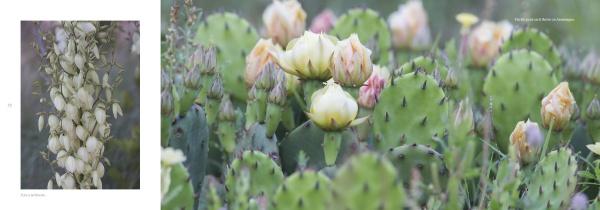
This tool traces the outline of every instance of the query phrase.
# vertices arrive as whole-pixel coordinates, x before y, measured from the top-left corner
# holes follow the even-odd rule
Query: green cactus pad
[[[550,38],[544,33],[534,28],[524,28],[513,31],[511,35],[501,46],[502,52],[508,52],[512,50],[519,49],[528,49],[536,52],[546,59],[553,69],[560,68],[562,62],[559,51],[555,46]]]
[[[194,205],[194,192],[192,184],[190,181],[190,177],[185,167],[180,163],[175,165],[171,166],[169,190],[167,192],[164,196],[161,203],[161,209],[168,210],[192,210]]]
[[[279,162],[279,153],[276,135],[269,139],[266,135],[266,127],[262,124],[256,123],[249,127],[249,129],[244,131],[241,138],[237,141],[235,152],[236,157],[240,157],[244,151],[250,150],[254,150],[259,151],[266,154],[277,162]]]
[[[236,101],[245,101],[247,97],[247,91],[244,80],[245,60],[246,56],[258,40],[258,36],[254,28],[245,20],[232,13],[219,13],[208,16],[199,27],[194,41],[205,46],[212,46],[216,47],[218,67],[218,71],[222,74],[225,91],[233,96]]]
[[[420,56],[405,63],[398,68],[394,72],[395,75],[400,75],[408,73],[413,72],[419,68],[420,68],[430,75],[434,75],[435,70],[437,68],[440,78],[443,79],[447,76],[448,70],[444,64],[439,62],[435,59],[430,57]]]
[[[263,195],[271,197],[276,189],[283,180],[284,176],[280,168],[274,160],[273,160],[267,155],[261,152],[252,150],[250,151],[246,151],[239,157],[234,160],[227,171],[225,182],[225,186],[227,190],[227,199],[230,203],[235,200],[236,184],[236,180],[240,179],[241,171],[246,168],[249,172],[249,196],[254,197],[254,196]]]
[[[204,179],[202,188],[199,195],[198,210],[218,210],[223,207],[224,200],[223,200],[225,192],[224,186],[213,176],[207,175]]]
[[[495,64],[489,72],[484,83],[483,90],[487,97],[492,97],[493,119],[493,124],[497,143],[501,151],[506,152],[509,144],[509,136],[514,128],[518,121],[523,121],[529,119],[535,122],[541,122],[540,111],[541,99],[556,86],[557,82],[549,64],[542,56],[535,52],[522,49],[505,53],[498,58]],[[487,107],[490,104],[485,103]]]
[[[569,206],[571,198],[575,191],[577,184],[577,162],[570,149],[566,148],[560,148],[562,149],[552,151],[542,158],[538,164],[534,172],[530,177],[526,192],[523,198],[524,209],[567,209]]]
[[[410,181],[413,180],[413,171],[418,169],[421,179],[421,183],[427,186],[434,184],[433,177],[434,172],[438,174],[439,187],[444,188],[447,182],[448,172],[443,161],[442,155],[428,146],[416,144],[412,144],[410,145],[403,145],[390,150],[386,153],[386,157],[392,162],[396,169],[399,177],[405,186],[408,186]],[[423,202],[427,201],[428,193],[424,193],[420,200]],[[421,189],[426,192],[428,187]]]
[[[190,173],[195,192],[199,192],[206,171],[208,156],[209,133],[204,111],[203,108],[197,105],[193,105],[184,116],[181,116],[176,119],[171,126],[169,145],[174,148],[179,149],[183,152],[186,157],[184,164]]]
[[[516,205],[519,198],[519,187],[521,183],[521,178],[520,167],[518,161],[510,158],[506,158],[498,164],[498,170],[496,174],[496,177],[492,184],[492,191],[488,205],[488,208],[492,210],[504,210],[515,209],[518,207]]]
[[[448,114],[448,104],[443,91],[438,85],[438,82],[430,76],[423,73],[421,69],[413,73],[410,73],[394,79],[390,86],[384,89],[380,95],[380,99],[373,112],[373,128],[375,136],[375,144],[377,149],[381,151],[386,151],[392,148],[405,144],[411,144],[415,143],[434,146],[433,136],[441,137],[444,133]]]
[[[323,147],[323,141],[325,133],[318,127],[309,120],[298,127],[281,141],[279,148],[283,170],[287,173],[293,173],[297,168],[298,164],[297,163],[298,155],[302,150],[308,158],[307,167],[317,170],[326,166]],[[348,129],[343,134],[341,146],[336,159],[338,164],[343,162],[347,157],[358,149],[358,140],[356,135]]]
[[[365,210],[392,210],[403,209],[404,201],[404,190],[402,181],[398,179],[396,171],[392,163],[384,157],[373,153],[362,153],[349,159],[339,170],[333,182],[333,196],[332,209]]]
[[[372,62],[382,65],[387,65],[391,58],[390,49],[391,47],[390,32],[384,19],[380,17],[376,11],[369,9],[351,9],[339,18],[332,29],[329,33],[334,36],[338,37],[340,39],[344,39],[356,32],[360,40],[363,45],[367,45],[370,41],[376,43],[377,47],[373,51],[371,57],[374,61]]]
[[[273,209],[298,210],[302,209],[319,210],[327,210],[327,205],[331,198],[331,182],[328,177],[316,171],[298,171],[286,178],[284,182],[277,190],[273,198]]]

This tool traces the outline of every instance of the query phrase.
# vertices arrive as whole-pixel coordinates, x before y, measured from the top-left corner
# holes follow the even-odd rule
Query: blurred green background
[[[455,15],[461,12],[470,12],[482,17],[488,16],[492,20],[497,21],[506,19],[515,25],[524,25],[524,22],[515,22],[514,18],[528,17],[535,18],[541,17],[546,18],[573,18],[573,22],[529,22],[528,24],[545,32],[559,45],[566,45],[573,48],[586,50],[592,47],[597,49],[600,45],[600,1],[596,0],[458,0],[454,1],[444,0],[423,0],[424,6],[428,13],[432,37],[441,36],[443,43],[450,38],[458,36],[459,26],[455,19]],[[350,8],[367,7],[378,11],[386,20],[390,14],[398,9],[398,5],[407,1],[404,0],[300,0],[301,5],[307,13],[307,27],[309,26],[312,18],[325,9],[331,9],[338,17]],[[262,24],[262,12],[273,0],[193,0],[196,6],[203,9],[205,15],[223,11],[234,12],[246,19],[260,31]],[[169,10],[173,0],[161,0],[161,11],[162,31],[164,34],[168,20]]]
[[[139,97],[139,79],[137,82],[136,70],[139,66],[139,55],[131,52],[132,41],[131,37],[135,31],[139,32],[139,22],[131,21],[123,21],[118,23],[120,28],[115,31],[116,50],[115,55],[116,61],[125,67],[123,74],[123,81],[119,87],[113,91],[113,98],[120,101],[123,112],[123,116],[115,120],[110,111],[108,119],[112,124],[111,133],[114,138],[106,147],[104,156],[108,158],[112,166],[106,166],[105,175],[102,179],[104,189],[139,189],[140,184],[139,127],[140,104]],[[42,90],[46,90],[50,82],[49,77],[44,73],[37,71],[40,64],[40,59],[36,54],[31,42],[40,41],[36,27],[32,21],[22,21],[21,26],[21,189],[46,189],[49,178],[54,176],[49,164],[41,157],[40,152],[45,150],[48,142],[48,131],[46,119],[46,127],[42,132],[38,132],[38,118],[35,113],[46,111],[51,108],[39,103],[40,95],[33,95],[34,88],[33,84],[36,80],[42,83]],[[53,21],[40,22],[40,30],[53,32],[57,22]],[[111,82],[115,79],[115,74],[111,74]],[[102,70],[98,75],[103,75]]]

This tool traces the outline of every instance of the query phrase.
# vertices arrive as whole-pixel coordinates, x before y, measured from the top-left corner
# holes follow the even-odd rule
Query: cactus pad
[[[434,75],[436,69],[438,70],[439,76],[442,80],[447,76],[448,70],[444,64],[439,62],[435,59],[430,57],[420,56],[405,63],[398,68],[394,72],[395,75],[399,75],[408,73],[413,72],[419,68],[420,68],[430,75]]]
[[[300,209],[323,210],[329,209],[326,207],[331,198],[331,182],[328,177],[316,171],[298,171],[286,178],[283,184],[278,189],[273,198],[273,209],[300,210]]]
[[[212,46],[216,47],[218,67],[218,71],[222,74],[225,91],[233,96],[236,101],[245,101],[247,96],[247,92],[244,80],[245,58],[255,44],[258,39],[258,36],[254,28],[244,19],[232,13],[218,13],[206,17],[205,21],[199,27],[195,39],[195,41],[205,46]]]
[[[279,152],[277,144],[277,140],[276,135],[269,139],[266,135],[266,127],[262,124],[255,123],[249,127],[249,129],[244,131],[241,138],[237,141],[235,152],[236,157],[240,157],[244,151],[249,150],[254,150],[259,151],[267,155],[277,162],[279,162]]]
[[[566,148],[562,148],[551,152],[542,158],[535,170],[533,175],[531,175],[523,200],[525,209],[567,209],[569,205],[571,197],[574,194],[577,183],[577,164],[576,159],[572,154],[571,150]]]
[[[284,176],[280,168],[270,157],[263,153],[258,151],[254,151],[246,151],[232,162],[226,174],[225,186],[227,190],[227,200],[231,202],[235,200],[235,193],[237,192],[236,185],[236,181],[240,178],[242,170],[249,170],[249,196],[254,196],[263,195],[270,197],[274,192],[277,187],[283,181]]]
[[[373,63],[377,63],[381,65],[387,65],[391,58],[390,51],[391,46],[390,32],[384,19],[380,17],[376,11],[369,9],[352,9],[340,17],[330,32],[330,34],[341,39],[348,37],[353,33],[357,33],[361,43],[368,45],[371,41],[376,47],[371,46]]]
[[[339,169],[337,176],[333,181],[333,204],[337,205],[335,209],[362,210],[374,210],[379,209],[383,210],[402,209],[404,201],[404,189],[401,182],[397,177],[396,171],[392,164],[385,157],[370,153],[363,153],[359,155],[354,156]]]
[[[437,81],[430,76],[423,73],[421,69],[416,71],[394,79],[390,86],[382,91],[379,101],[374,110],[373,115],[373,128],[375,136],[375,147],[381,151],[386,151],[397,146],[415,143],[434,146],[433,136],[441,137],[444,133],[448,110],[448,105],[443,90],[439,86]]]
[[[550,66],[546,60],[541,57],[538,53],[522,49],[512,51],[504,54],[498,58],[495,64],[489,72],[485,80],[483,90],[486,95],[492,98],[493,114],[493,123],[496,136],[496,141],[502,151],[506,152],[509,144],[509,136],[517,122],[529,119],[535,122],[540,122],[540,106],[542,97],[554,88],[557,82]]]
[[[170,210],[192,210],[194,205],[194,190],[191,182],[189,181],[190,177],[185,167],[180,163],[175,165],[171,166],[170,171],[170,183],[169,188],[167,192],[164,196],[161,202],[161,209]]]
[[[505,41],[501,47],[502,52],[508,52],[512,50],[519,49],[528,49],[536,52],[543,56],[546,59],[553,69],[560,67],[562,63],[559,51],[555,46],[552,41],[547,35],[540,31],[534,28],[524,28],[512,32],[511,36]]]

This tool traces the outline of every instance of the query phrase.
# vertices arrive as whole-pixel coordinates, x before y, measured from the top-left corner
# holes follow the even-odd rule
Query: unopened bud
[[[235,119],[235,113],[232,102],[231,103],[230,96],[227,94],[222,97],[221,102],[219,108],[219,114],[218,116],[220,121],[234,121]]]
[[[209,89],[207,94],[208,98],[217,99],[221,98],[223,95],[224,89],[223,91],[223,86],[221,77],[217,75],[217,76],[214,77],[213,82]]]
[[[590,119],[600,119],[600,101],[596,95],[595,95],[593,99],[589,104],[586,111],[586,116]]]
[[[575,111],[575,101],[572,95],[567,82],[561,82],[558,86],[553,89],[542,101],[541,114],[542,120],[544,127],[549,127],[552,122],[553,124],[553,130],[560,131],[567,126],[570,121],[572,115]]]
[[[287,100],[286,96],[287,93],[285,85],[285,81],[281,82],[278,82],[275,86],[270,92],[268,98],[268,102],[282,106],[284,106]]]
[[[265,65],[263,69],[259,74],[257,79],[255,83],[256,87],[260,89],[269,90],[273,87],[274,83],[274,81],[273,72],[277,70],[275,64],[271,62],[270,62]]]

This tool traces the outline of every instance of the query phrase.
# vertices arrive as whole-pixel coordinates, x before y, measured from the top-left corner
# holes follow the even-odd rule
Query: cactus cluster
[[[577,172],[595,156],[582,157],[571,142],[572,130],[585,124],[593,137],[600,120],[600,103],[593,96],[578,106],[580,94],[571,92],[569,84],[575,78],[563,78],[562,57],[549,37],[533,28],[513,29],[505,23],[484,22],[473,32],[469,27],[478,21],[471,16],[457,18],[462,25],[459,48],[452,40],[443,50],[434,46],[427,55],[398,60],[393,58],[419,54],[430,41],[426,13],[420,0],[411,0],[386,22],[376,11],[369,9],[352,9],[342,14],[328,34],[296,31],[305,26],[306,14],[296,0],[275,1],[264,11],[263,20],[266,32],[260,40],[252,25],[233,13],[216,13],[196,20],[197,24],[179,25],[177,17],[198,17],[194,14],[172,15],[171,28],[180,28],[166,35],[185,42],[166,39],[164,46],[186,45],[163,53],[164,61],[162,100],[163,135],[162,147],[179,152],[187,158],[171,166],[171,183],[181,183],[184,190],[190,183],[194,193],[193,209],[515,209],[566,209],[573,205],[588,206],[578,190],[590,195],[598,190],[597,184],[582,185],[582,179],[597,180],[590,173],[583,179]],[[163,209],[189,209],[189,201],[183,199],[179,206],[172,206],[174,189],[169,187],[163,196]],[[484,40],[477,34],[486,32],[499,35],[492,40]],[[180,165],[185,167],[190,175],[173,175]],[[600,153],[599,146],[590,146],[594,152]],[[191,31],[197,34],[181,34],[180,31]],[[189,198],[190,194],[181,194],[182,199]],[[598,84],[585,80],[581,84]],[[190,176],[186,182],[177,179]],[[412,31],[401,31],[406,26]]]

